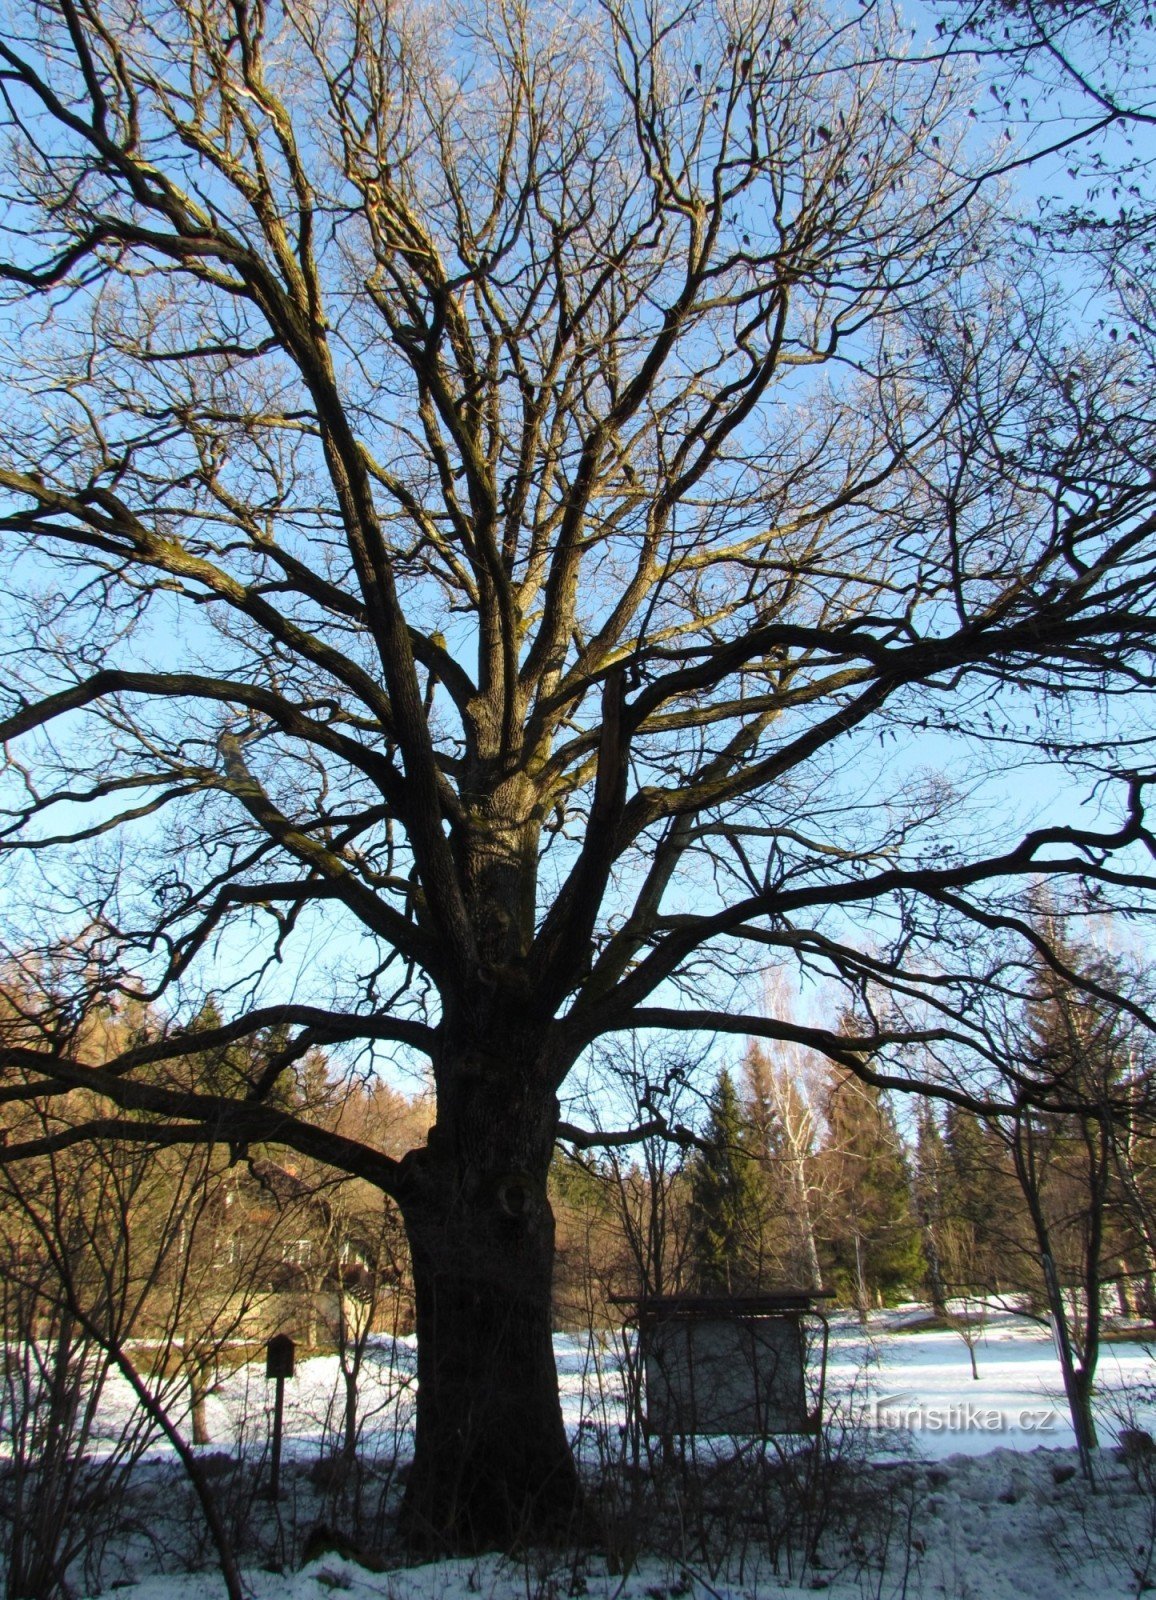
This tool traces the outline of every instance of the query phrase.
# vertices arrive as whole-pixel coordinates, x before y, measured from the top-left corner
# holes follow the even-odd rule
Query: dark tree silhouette
[[[908,1045],[974,1062],[975,1080],[936,1083],[963,1104],[988,1105],[1000,1058],[973,1002],[985,974],[976,928],[996,933],[1024,966],[1041,945],[1020,903],[1029,883],[1066,878],[1136,911],[1150,903],[1143,703],[1151,686],[1156,502],[1145,334],[1104,346],[1049,308],[1044,254],[1008,261],[1006,222],[970,160],[967,109],[938,64],[907,60],[886,6],[857,14],[740,3],[666,12],[618,0],[554,11],[460,3],[434,14],[376,0],[42,0],[7,15],[0,43],[6,145],[2,253],[5,429],[0,456],[0,532],[11,561],[1,732],[9,750],[4,842],[28,857],[12,899],[12,946],[53,974],[52,1001],[5,1054],[3,1094],[44,1099],[59,1143],[98,1137],[279,1143],[379,1185],[401,1207],[412,1256],[419,1341],[417,1447],[404,1510],[411,1538],[446,1547],[512,1540],[565,1523],[576,1500],[549,1339],[553,1223],[545,1186],[555,1140],[597,1141],[559,1118],[560,1089],[592,1040],[625,1029],[715,1030],[797,1041],[882,1084],[910,1084]],[[316,1045],[352,1068],[354,1047],[400,1049],[430,1061],[438,1113],[427,1140],[401,1159],[314,1121],[275,1092],[294,1061]],[[999,767],[1044,759],[1117,784],[1097,819],[1029,828],[929,769],[964,750]],[[744,1008],[732,980],[756,960],[796,961],[843,983],[864,1021],[848,1035]],[[76,1026],[93,999],[144,995],[167,1021],[96,1067]],[[241,1086],[177,1081],[164,1068],[257,1035],[285,1040]],[[665,1123],[644,1097],[642,1125],[603,1138],[653,1136]],[[215,988],[221,1025],[183,1031]]]

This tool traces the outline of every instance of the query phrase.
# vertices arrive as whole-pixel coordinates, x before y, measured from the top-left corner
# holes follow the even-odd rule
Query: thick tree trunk
[[[555,1226],[545,1190],[557,1107],[552,1091],[528,1092],[524,1079],[517,1093],[471,1072],[450,1091],[439,1091],[439,1121],[419,1162],[413,1195],[402,1203],[413,1265],[418,1346],[418,1382],[415,1457],[402,1510],[403,1533],[412,1547],[441,1552],[501,1548],[563,1536],[572,1529],[578,1503],[578,1479],[562,1420],[552,1342],[551,1286]]]

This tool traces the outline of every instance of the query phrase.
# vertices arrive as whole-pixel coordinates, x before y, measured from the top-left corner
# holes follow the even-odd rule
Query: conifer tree
[[[834,1286],[853,1295],[863,1314],[871,1298],[884,1299],[922,1280],[925,1272],[917,1219],[912,1208],[910,1168],[890,1103],[876,1087],[848,1077],[834,1079],[827,1098],[824,1155],[838,1203],[828,1225],[829,1276]]]
[[[820,1200],[817,1165],[819,1120],[813,1090],[824,1074],[818,1057],[787,1044],[780,1046],[773,1060],[763,1047],[752,1040],[743,1063],[744,1097],[765,1179],[766,1203],[774,1234],[772,1242],[776,1269],[784,1282],[818,1288],[823,1280],[816,1242],[815,1222]]]
[[[1104,952],[1067,946],[1057,938],[1066,965],[1076,958],[1086,965],[1091,982],[1074,983],[1062,968],[1039,965],[1024,1016],[1019,1051],[1031,1075],[1060,1087],[1085,1108],[1045,1118],[1024,1111],[1005,1124],[1015,1168],[1030,1224],[1030,1238],[1039,1256],[1053,1325],[1063,1328],[1060,1347],[1072,1346],[1064,1375],[1077,1438],[1084,1449],[1097,1443],[1092,1398],[1102,1332],[1102,1295],[1108,1260],[1117,1258],[1124,1244],[1111,1203],[1113,1190],[1126,1170],[1127,1133],[1118,1124],[1114,1105],[1120,1085],[1146,1075],[1143,1060],[1152,1050],[1129,1007],[1109,998],[1108,983],[1124,994],[1137,980]]]
[[[958,1282],[955,1287],[998,1293],[1007,1288],[1034,1287],[1034,1277],[1017,1268],[1027,1237],[1027,1222],[1004,1142],[995,1128],[985,1126],[974,1114],[955,1106],[948,1106],[944,1122],[945,1166],[943,1189],[944,1224],[952,1230],[956,1278],[966,1277],[966,1283]]]
[[[766,1192],[760,1166],[752,1151],[752,1127],[729,1072],[725,1067],[720,1072],[709,1102],[709,1116],[704,1136],[705,1146],[694,1159],[691,1175],[691,1252],[693,1279],[700,1292],[742,1293],[761,1288],[766,1258],[764,1227],[766,1219]]]
[[[933,1305],[943,1323],[958,1333],[967,1349],[973,1379],[980,1378],[975,1351],[982,1337],[989,1310],[988,1295],[993,1285],[993,1257],[973,1194],[962,1186],[959,1168],[930,1103],[923,1100],[918,1107],[914,1195],[921,1226],[928,1285]],[[994,1164],[989,1167],[991,1134],[973,1121],[962,1133],[953,1119],[952,1130],[959,1135],[954,1155],[970,1171],[999,1179],[1002,1175]]]
[[[941,1131],[931,1103],[923,1099],[919,1104],[917,1114],[917,1137],[914,1176],[914,1198],[921,1227],[924,1255],[927,1266],[927,1283],[932,1303],[941,1314],[946,1310],[947,1290],[940,1245],[945,1221],[945,1186],[947,1155]]]

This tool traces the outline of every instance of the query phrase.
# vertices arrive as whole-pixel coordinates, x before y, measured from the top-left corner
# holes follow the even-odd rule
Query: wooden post
[[[271,1450],[271,1460],[268,1496],[271,1501],[277,1502],[280,1492],[280,1471],[283,1424],[284,1390],[285,1379],[294,1376],[294,1342],[286,1334],[273,1336],[266,1344],[266,1378],[274,1380],[276,1385]]]

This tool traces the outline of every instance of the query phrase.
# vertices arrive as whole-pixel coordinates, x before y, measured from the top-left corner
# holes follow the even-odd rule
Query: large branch
[[[176,1143],[179,1130],[187,1132],[192,1142],[201,1143],[208,1137],[237,1148],[253,1144],[279,1144],[344,1172],[362,1177],[395,1198],[404,1190],[405,1164],[353,1139],[306,1122],[288,1112],[220,1096],[180,1091],[118,1075],[103,1068],[87,1067],[33,1050],[9,1049],[2,1052],[9,1065],[40,1078],[53,1096],[82,1091],[103,1097],[124,1110],[148,1114],[169,1120],[159,1142]],[[109,1127],[109,1118],[96,1118],[97,1126]],[[0,1162],[8,1153],[0,1146]]]
[[[308,1037],[308,1046],[324,1047],[362,1040],[401,1043],[429,1057],[437,1035],[430,1026],[408,1019],[379,1014],[359,1015],[335,1012],[318,1007],[287,1003],[258,1008],[214,1027],[178,1028],[115,1053],[100,1064],[104,1075],[118,1078],[152,1067],[204,1054],[214,1054],[265,1031],[296,1027],[303,1031],[296,1038]],[[47,1050],[25,1050],[18,1059],[21,1068],[43,1079],[55,1057]],[[14,1087],[0,1088],[0,1103],[33,1099],[44,1090],[31,1082]],[[5,997],[16,1015],[35,1029],[35,1017],[24,1017],[18,998],[9,993]],[[2,1057],[14,1064],[16,1056],[8,1049]]]
[[[707,1141],[684,1124],[672,1124],[665,1117],[655,1116],[648,1121],[630,1129],[616,1130],[585,1129],[561,1120],[555,1130],[555,1138],[579,1150],[602,1148],[622,1148],[641,1143],[653,1138],[659,1138],[684,1148],[711,1149]]]
[[[779,887],[741,900],[709,916],[684,915],[674,920],[676,925],[625,977],[604,993],[596,982],[590,984],[566,1021],[581,1037],[591,1039],[607,1029],[627,1025],[619,1019],[629,1014],[666,979],[672,976],[687,957],[713,940],[726,937],[763,917],[786,920],[802,911],[860,906],[904,893],[944,900],[961,890],[994,880],[1034,878],[1041,873],[1093,880],[1120,887],[1150,891],[1156,883],[1156,874],[1115,870],[1097,859],[1138,844],[1156,859],[1156,839],[1146,825],[1142,797],[1148,779],[1132,779],[1129,816],[1114,833],[1058,826],[1032,830],[1006,853],[944,868],[922,867],[892,868],[863,877],[794,888]],[[1077,853],[1048,858],[1040,853],[1058,845]],[[641,942],[641,930],[630,936]]]
[[[871,1065],[872,1057],[888,1047],[951,1042],[953,1036],[945,1029],[898,1031],[885,1030],[860,1036],[845,1036],[830,1030],[752,1014],[737,1014],[716,1010],[663,1007],[636,1007],[625,1017],[623,1026],[679,1032],[718,1033],[795,1044],[819,1052],[859,1079],[879,1089],[934,1098],[982,1117],[1013,1115],[1026,1104],[1054,1114],[1103,1115],[1105,1106],[1103,1094],[1086,1098],[1056,1091],[1054,1085],[1032,1078],[1008,1062],[994,1063],[1009,1094],[978,1095],[924,1073],[919,1075],[880,1071]],[[1127,1109],[1132,1100],[1121,1094],[1112,1109]],[[974,1049],[974,1041],[958,1034],[955,1041]]]
[[[304,706],[297,705],[275,691],[234,679],[224,679],[189,673],[157,673],[106,669],[36,702],[30,703],[0,722],[0,742],[8,742],[69,712],[121,693],[166,699],[190,698],[246,707],[261,713],[289,735],[335,754],[370,778],[403,821],[406,815],[406,794],[402,775],[388,758],[309,715]]]
[[[344,532],[388,690],[396,737],[403,754],[407,782],[413,795],[411,840],[420,865],[432,918],[445,944],[445,962],[461,974],[475,958],[472,930],[442,822],[444,793],[416,671],[408,626],[398,596],[392,562],[375,505],[367,463],[348,416],[332,362],[321,307],[300,297],[300,280],[284,282],[258,253],[226,228],[219,217],[191,199],[182,186],[111,135],[98,105],[89,122],[67,108],[32,65],[0,40],[0,57],[58,124],[71,130],[127,188],[136,208],[168,225],[158,230],[112,214],[101,217],[111,236],[126,248],[146,254],[156,252],[197,276],[203,261],[220,261],[236,274],[232,282],[206,279],[250,299],[294,363],[314,403],[330,480],[341,514]],[[279,240],[268,238],[274,215],[256,208],[260,232],[275,249]],[[238,192],[250,204],[252,195],[243,184]]]

